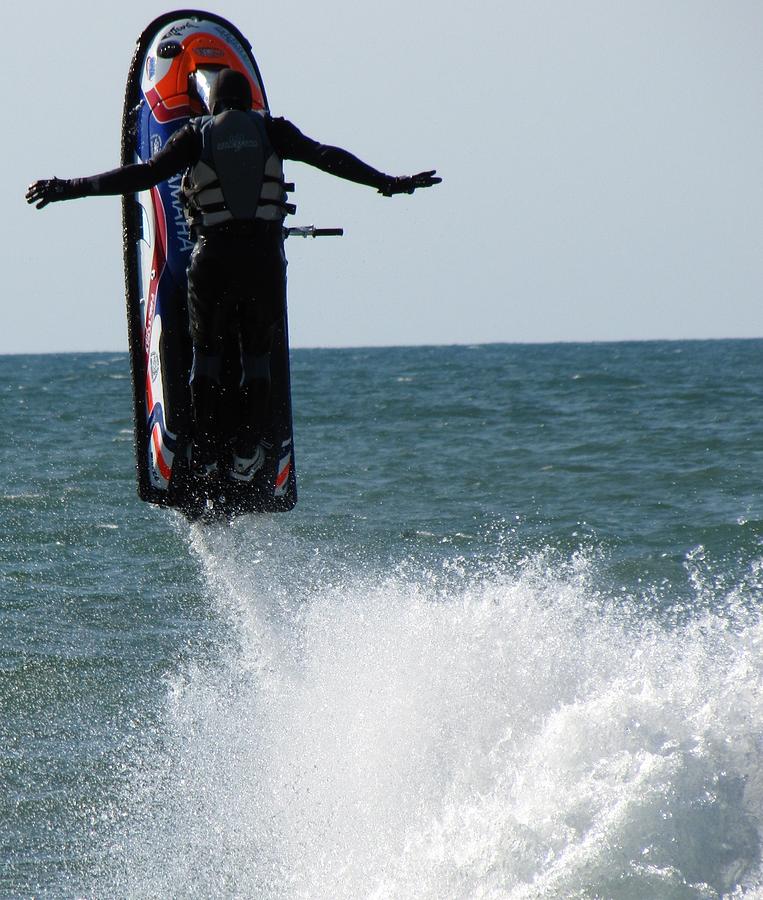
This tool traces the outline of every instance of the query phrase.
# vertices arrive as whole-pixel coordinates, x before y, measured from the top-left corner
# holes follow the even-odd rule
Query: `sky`
[[[295,0],[288,4],[204,0],[200,7],[228,17],[252,43],[273,114],[286,116],[310,137],[346,148],[377,168],[398,176],[436,167],[444,182],[437,187],[389,199],[296,162],[285,165],[299,208],[290,223],[345,227],[344,238],[288,240],[290,333],[293,347],[312,347],[750,337],[763,336],[763,4],[758,0],[505,0],[389,0],[380,6],[349,0]],[[36,210],[23,202],[26,185],[39,178],[84,176],[117,166],[125,78],[139,34],[154,17],[174,7],[143,1],[117,4],[32,0],[5,14],[6,113],[2,159],[2,319],[0,353],[127,350],[119,198],[89,198]]]

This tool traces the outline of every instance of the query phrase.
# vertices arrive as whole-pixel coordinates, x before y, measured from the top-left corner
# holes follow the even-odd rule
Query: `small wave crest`
[[[129,832],[113,838],[121,864],[110,868],[104,893],[132,896],[234,896],[328,898],[716,897],[731,892],[760,897],[760,810],[763,806],[763,626],[746,603],[724,600],[722,613],[703,610],[676,625],[649,614],[647,597],[622,597],[610,604],[597,592],[595,555],[548,553],[475,569],[454,557],[426,567],[410,559],[386,572],[304,536],[297,539],[280,521],[263,519],[220,530],[195,530],[190,541],[205,573],[219,639],[218,652],[168,678],[164,734],[133,777]]]

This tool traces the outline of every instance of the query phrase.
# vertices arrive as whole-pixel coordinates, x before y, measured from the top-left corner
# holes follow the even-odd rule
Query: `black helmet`
[[[250,110],[252,105],[252,97],[251,88],[248,80],[244,74],[231,68],[221,70],[211,90],[210,99],[210,108],[213,115],[217,114],[226,109]]]

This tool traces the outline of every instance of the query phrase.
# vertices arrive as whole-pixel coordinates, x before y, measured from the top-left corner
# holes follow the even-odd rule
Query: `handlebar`
[[[313,225],[284,227],[284,237],[295,236],[308,237],[337,236],[342,236],[344,232],[343,228],[317,228]]]

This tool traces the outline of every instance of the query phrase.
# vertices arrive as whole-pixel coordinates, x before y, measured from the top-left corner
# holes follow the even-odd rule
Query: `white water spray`
[[[584,555],[564,564],[542,558],[479,572],[450,560],[438,570],[408,564],[386,575],[331,558],[327,547],[297,539],[276,519],[238,523],[233,529],[194,532],[192,542],[208,578],[210,597],[221,634],[218,657],[171,677],[168,689],[165,753],[145,762],[132,836],[124,841],[125,868],[109,889],[121,896],[356,898],[716,897],[733,891],[760,897],[760,815],[763,799],[763,626],[749,613],[704,614],[679,627],[664,627],[623,607],[604,610],[593,586],[595,576]]]

